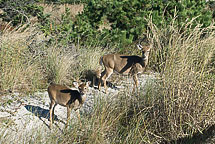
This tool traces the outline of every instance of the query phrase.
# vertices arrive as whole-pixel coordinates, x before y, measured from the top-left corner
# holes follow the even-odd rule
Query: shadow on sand
[[[46,123],[42,118],[48,119],[48,121],[50,117],[49,112],[49,110],[41,108],[42,107],[31,105],[26,105],[25,107],[28,111],[32,113],[36,116],[42,121],[43,121],[43,122],[46,126],[50,128],[48,124],[46,124]],[[56,115],[54,115],[54,121],[59,121],[63,123],[64,124],[66,123],[62,121],[63,120],[58,119]]]
[[[25,108],[36,116],[40,118],[44,118],[49,119],[49,117],[50,119],[49,110],[41,108],[42,107],[30,105],[26,105]],[[57,116],[55,114],[54,119],[54,120],[58,120]]]

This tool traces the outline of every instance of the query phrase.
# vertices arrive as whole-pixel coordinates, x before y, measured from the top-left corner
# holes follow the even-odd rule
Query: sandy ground
[[[23,96],[19,93],[15,93],[11,95],[3,96],[2,99],[3,103],[0,106],[0,127],[4,127],[0,131],[0,143],[17,143],[15,142],[25,143],[29,141],[29,140],[33,141],[38,135],[42,133],[46,133],[50,132],[49,125],[49,106],[50,100],[47,91],[44,90],[43,92],[38,92],[28,96]],[[127,78],[127,83],[121,83],[121,85],[114,88],[108,88],[108,94],[104,94],[104,88],[100,92],[97,88],[90,87],[87,95],[87,99],[83,106],[80,110],[81,114],[87,113],[91,113],[94,105],[95,101],[102,97],[109,98],[115,96],[121,90],[126,87],[133,87],[133,82],[132,78]],[[55,109],[55,125],[54,123],[53,128],[57,132],[62,133],[65,127],[66,117],[66,108],[59,105],[57,105]],[[143,75],[139,77],[140,87],[145,85],[147,81],[155,79],[154,75]],[[76,112],[72,111],[71,118],[71,122],[77,122]]]

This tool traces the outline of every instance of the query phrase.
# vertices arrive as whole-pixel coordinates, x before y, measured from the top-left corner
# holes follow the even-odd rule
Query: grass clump
[[[42,72],[39,66],[37,62],[36,64],[34,59],[32,59],[27,46],[25,43],[26,41],[22,38],[24,37],[18,37],[20,36],[16,35],[7,34],[9,35],[1,36],[0,51],[0,60],[1,58],[0,65],[0,69],[1,73],[0,74],[1,78],[0,83],[0,89],[3,91],[11,90],[10,91],[16,90],[20,90],[24,89],[27,91],[31,91],[40,88],[40,83],[43,78]]]
[[[160,70],[162,81],[160,85],[160,91],[151,97],[158,95],[162,96],[161,103],[157,104],[161,106],[161,110],[154,110],[154,113],[158,112],[162,114],[160,119],[154,118],[153,122],[154,127],[158,123],[158,127],[153,128],[157,134],[167,141],[176,140],[182,137],[191,136],[198,132],[201,132],[210,126],[214,125],[215,108],[214,87],[215,83],[214,74],[214,64],[213,64],[215,52],[214,33],[214,27],[210,26],[202,29],[201,25],[197,25],[191,32],[189,27],[192,27],[192,22],[184,24],[181,28],[176,27],[173,20],[172,24],[163,29],[158,29],[153,23],[149,22],[152,31],[151,36],[151,40],[154,44],[151,62],[151,65]]]

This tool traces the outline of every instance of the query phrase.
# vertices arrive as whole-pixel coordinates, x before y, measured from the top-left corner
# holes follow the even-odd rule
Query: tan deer
[[[138,85],[138,80],[137,75],[138,73],[142,73],[148,63],[148,59],[150,50],[150,46],[147,46],[143,47],[140,42],[137,46],[140,51],[141,49],[142,53],[142,57],[136,56],[131,56],[116,54],[111,54],[105,55],[100,58],[100,65],[104,64],[105,69],[101,74],[100,80],[99,81],[98,88],[100,91],[101,87],[101,83],[103,80],[105,91],[106,94],[107,92],[106,80],[110,77],[113,72],[116,72],[123,75],[131,75],[133,76],[134,84],[133,93],[135,89]]]
[[[69,123],[70,117],[71,109],[74,109],[80,121],[80,116],[79,109],[85,101],[86,99],[86,95],[90,82],[86,82],[88,83],[80,83],[82,84],[74,83],[74,85],[79,89],[72,89],[66,86],[61,85],[57,84],[50,84],[50,86],[48,88],[48,92],[51,103],[50,104],[50,128],[52,128],[52,124],[54,119],[54,110],[56,105],[58,104],[62,106],[67,107],[67,119],[66,128],[68,125],[68,121]]]

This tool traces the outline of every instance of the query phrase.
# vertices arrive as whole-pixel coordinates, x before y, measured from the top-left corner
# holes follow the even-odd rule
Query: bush
[[[92,0],[94,1],[89,1],[85,7],[84,12],[79,15],[75,24],[77,28],[73,30],[79,34],[86,34],[83,36],[92,36],[96,33],[102,33],[98,31],[100,25],[106,22],[105,19],[110,25],[112,30],[104,30],[105,35],[109,34],[110,36],[108,38],[115,42],[120,43],[123,45],[127,45],[140,38],[143,33],[151,28],[147,25],[147,20],[149,15],[152,15],[152,23],[161,28],[167,25],[175,18],[175,24],[180,26],[184,24],[184,21],[191,21],[194,17],[198,17],[193,22],[193,27],[195,27],[198,23],[202,23],[202,28],[210,25],[212,20],[212,12],[207,10],[206,11],[207,6],[205,0],[197,1],[184,1],[180,2],[176,1],[172,1],[170,2],[161,0],[155,1],[147,1],[137,0],[130,2],[126,0],[120,1],[108,1]],[[177,14],[177,17],[174,16]]]
[[[0,7],[4,12],[4,13],[0,15],[0,19],[1,18],[4,20],[2,21],[11,22],[13,26],[16,26],[21,24],[30,23],[30,18],[33,17],[37,17],[42,24],[45,24],[47,21],[47,15],[44,15],[43,12],[43,8],[35,4],[39,1],[37,0],[30,1],[26,0],[0,0]]]
[[[60,35],[58,40],[77,42],[82,40],[89,44],[94,43],[104,46],[110,45],[113,43],[118,43],[121,48],[129,45],[140,38],[142,34],[147,32],[150,28],[147,24],[148,15],[152,15],[152,22],[160,28],[164,27],[170,23],[175,18],[175,24],[180,26],[183,25],[184,21],[191,21],[194,17],[198,17],[193,22],[191,29],[195,27],[198,23],[202,24],[201,28],[208,27],[211,23],[213,18],[212,11],[206,9],[209,7],[205,0],[196,1],[192,0],[179,2],[175,0],[170,2],[161,0],[154,1],[136,0],[129,2],[127,0],[119,1],[94,0],[92,1],[77,1],[85,4],[84,11],[71,20],[68,10],[62,17],[62,24],[58,25],[48,20],[48,15],[43,15],[43,8],[35,4],[37,1],[28,1],[0,0],[0,6],[5,12],[1,16],[3,20],[8,22],[11,21],[13,25],[22,24],[28,22],[31,16],[37,16],[41,24],[41,28],[47,35]],[[60,1],[63,3],[67,2],[71,3],[74,1]],[[177,17],[174,17],[176,13]]]

